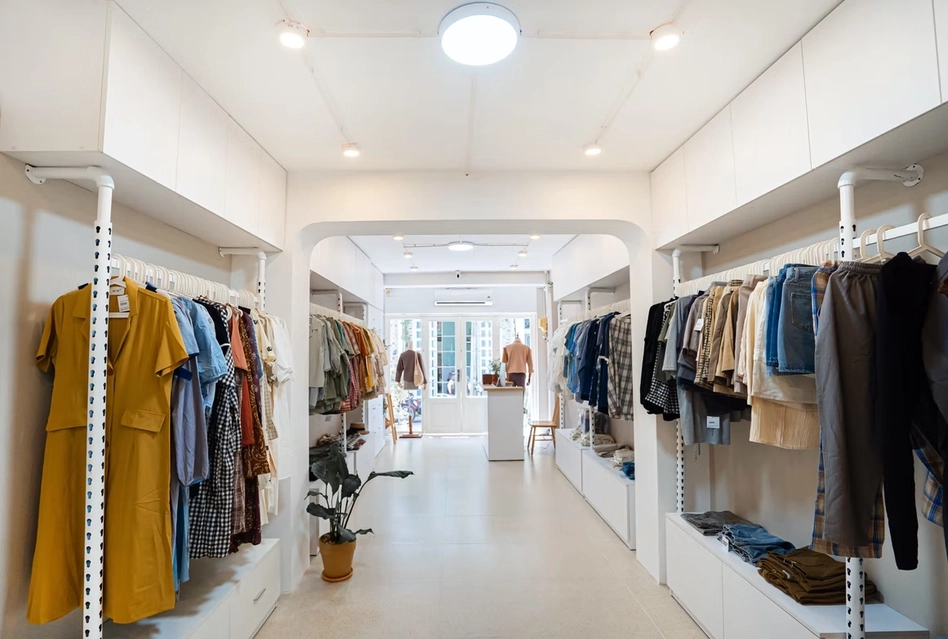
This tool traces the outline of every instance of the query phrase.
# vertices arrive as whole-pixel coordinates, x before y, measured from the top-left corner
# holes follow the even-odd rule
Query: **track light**
[[[409,259],[413,258],[413,253],[410,252],[410,251],[406,251],[402,254],[405,259]]]
[[[528,253],[529,252],[525,249],[523,249],[518,252],[518,256],[521,257],[527,257]]]
[[[600,146],[597,144],[589,144],[584,147],[584,154],[588,157],[594,157],[600,155],[602,151]]]
[[[533,234],[529,236],[531,240],[538,240],[542,237],[541,236],[537,234]]]
[[[519,265],[517,264],[513,264],[509,266],[511,270],[517,270],[519,269]]]
[[[400,235],[394,235],[393,238],[393,240],[398,241],[400,241],[404,240],[404,236]]]
[[[359,157],[361,152],[358,146],[354,143],[347,143],[342,146],[343,150],[342,152],[344,157],[352,159]]]
[[[306,40],[309,36],[309,31],[303,24],[289,20],[284,20],[278,23],[279,41],[285,46],[292,49],[300,49],[305,46]]]
[[[673,48],[679,44],[681,35],[680,31],[671,23],[666,23],[653,30],[650,35],[653,47],[657,51],[665,51]]]
[[[419,269],[420,268],[416,265],[412,265],[410,268],[411,271],[418,271]]]

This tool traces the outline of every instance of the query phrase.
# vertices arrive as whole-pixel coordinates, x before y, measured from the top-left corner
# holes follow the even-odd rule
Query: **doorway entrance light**
[[[656,51],[665,51],[673,48],[679,44],[681,35],[680,31],[671,23],[666,23],[658,27],[651,32],[650,36],[653,46]]]
[[[473,2],[456,7],[443,18],[438,31],[443,49],[447,56],[456,62],[470,66],[484,66],[496,63],[509,56],[516,47],[521,31],[520,24],[514,13],[502,6],[486,2]]]
[[[310,31],[302,24],[291,20],[284,20],[278,23],[279,41],[285,46],[292,49],[300,49],[304,47]]]
[[[448,249],[455,252],[464,252],[468,251],[473,250],[474,246],[473,242],[463,241],[457,241],[455,242],[450,242],[447,246]]]

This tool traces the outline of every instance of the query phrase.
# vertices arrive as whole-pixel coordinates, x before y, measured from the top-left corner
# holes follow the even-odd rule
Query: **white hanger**
[[[934,247],[926,243],[924,237],[925,223],[931,216],[927,213],[923,213],[918,217],[917,240],[918,246],[909,252],[909,256],[914,257],[925,253],[926,251],[940,258],[944,257],[945,253]]]
[[[887,224],[880,227],[876,232],[876,241],[878,254],[866,260],[867,263],[879,263],[891,259],[894,255],[886,251],[884,245],[886,231],[887,232],[895,227]]]
[[[868,237],[874,233],[873,229],[868,229],[862,233],[859,238],[860,257],[859,261],[865,262],[869,260],[870,256],[868,253],[868,248],[867,244],[868,240]]]

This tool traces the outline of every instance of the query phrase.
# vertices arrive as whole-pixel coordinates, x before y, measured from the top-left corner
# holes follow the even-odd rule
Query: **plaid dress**
[[[235,457],[240,452],[240,403],[237,377],[231,350],[227,347],[225,354],[227,373],[217,383],[216,393],[208,426],[208,444],[211,472],[209,478],[192,488],[189,512],[189,556],[193,559],[208,557],[222,558],[229,554],[232,530],[232,517],[235,489]]]
[[[609,416],[615,419],[629,420],[633,419],[633,371],[632,348],[631,316],[615,318],[609,325],[609,345],[610,359],[608,379],[608,396]]]

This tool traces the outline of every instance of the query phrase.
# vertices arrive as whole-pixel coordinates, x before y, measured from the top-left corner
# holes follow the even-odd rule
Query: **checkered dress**
[[[679,407],[676,382],[674,378],[664,382],[662,369],[667,341],[659,340],[654,367],[652,372],[650,389],[644,400],[662,408],[665,415],[678,415]],[[662,326],[667,326],[670,316],[675,310],[676,305],[672,303],[664,306]]]
[[[633,418],[634,407],[633,402],[633,373],[631,316],[615,318],[609,325],[609,347],[610,357],[608,379],[608,398],[609,416],[615,419],[629,420]]]
[[[914,449],[919,459],[926,466],[927,474],[923,489],[923,501],[921,511],[924,517],[937,525],[944,527],[944,517],[943,513],[944,501],[944,463],[939,454],[924,437],[917,434],[913,438]]]
[[[237,377],[231,350],[227,347],[225,354],[227,373],[217,383],[216,394],[208,426],[208,443],[211,473],[208,479],[192,488],[189,512],[189,556],[193,559],[208,557],[223,558],[229,553],[232,531],[232,517],[235,489],[235,457],[240,447],[240,405]]]

